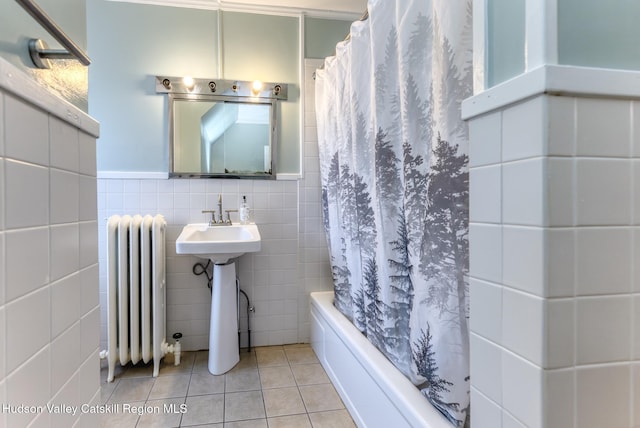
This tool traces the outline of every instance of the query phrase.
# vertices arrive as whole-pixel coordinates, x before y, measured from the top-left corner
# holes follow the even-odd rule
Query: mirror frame
[[[277,173],[277,151],[279,135],[278,128],[278,100],[288,100],[288,84],[263,82],[260,90],[252,89],[253,82],[232,80],[208,79],[199,78],[191,79],[192,83],[188,87],[183,78],[177,77],[156,76],[156,93],[168,94],[168,112],[169,178],[237,178],[275,180]],[[175,163],[174,159],[175,145],[174,105],[175,101],[190,101],[194,102],[209,101],[214,102],[218,101],[240,103],[270,105],[270,138],[271,170],[269,174],[265,173],[245,174],[193,172],[185,172],[175,171]]]

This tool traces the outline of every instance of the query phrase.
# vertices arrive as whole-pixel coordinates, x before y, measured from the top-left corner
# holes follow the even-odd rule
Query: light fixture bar
[[[262,82],[261,88],[257,89],[254,85],[254,81],[247,81],[216,79],[202,78],[193,78],[186,83],[183,77],[169,76],[156,76],[156,93],[179,94],[210,95],[219,95],[235,97],[260,98],[284,100],[288,100],[288,84],[284,83]]]

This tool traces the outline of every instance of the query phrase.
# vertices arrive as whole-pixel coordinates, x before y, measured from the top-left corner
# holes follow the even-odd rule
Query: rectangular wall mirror
[[[276,179],[278,100],[286,96],[286,88],[283,96],[281,85],[276,85],[265,91],[248,87],[248,82],[206,80],[205,85],[190,82],[187,86],[175,77],[173,81],[157,77],[157,92],[168,93],[169,151],[170,177],[235,178],[253,178]]]

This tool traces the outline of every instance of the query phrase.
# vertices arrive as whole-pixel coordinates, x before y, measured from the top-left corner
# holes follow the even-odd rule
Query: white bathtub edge
[[[333,305],[333,292],[313,292],[311,296],[312,325],[311,340],[312,346],[355,421],[360,426],[369,428],[387,425],[389,421],[381,421],[378,416],[368,414],[357,406],[357,402],[370,402],[373,398],[370,409],[389,409],[384,415],[397,415],[398,420],[392,422],[394,427],[408,426],[430,428],[452,428],[451,423],[431,405],[415,386],[390,363]],[[344,348],[340,353],[353,361],[344,361],[345,365],[356,364],[366,372],[368,379],[358,378],[360,370],[351,371],[349,376],[336,376],[336,368],[331,364],[326,352],[327,340],[327,328],[340,339],[337,344],[332,342],[332,346],[340,346]],[[377,392],[361,387],[365,384],[377,386]],[[360,395],[354,398],[354,394]]]

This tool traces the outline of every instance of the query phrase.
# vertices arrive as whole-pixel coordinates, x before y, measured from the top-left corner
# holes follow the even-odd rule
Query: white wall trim
[[[296,17],[303,13],[308,16],[328,19],[347,20],[358,20],[362,15],[362,11],[355,12],[345,11],[332,11],[308,8],[298,7],[272,6],[225,2],[224,4],[216,0],[109,0],[112,1],[175,7],[192,8],[208,10],[220,10],[234,12],[241,12]]]
[[[169,177],[168,172],[143,172],[115,171],[97,171],[97,179],[168,179]]]
[[[302,174],[298,173],[277,173],[276,176],[276,180],[290,180],[290,181],[303,179],[302,178]]]
[[[94,119],[86,113],[62,98],[51,92],[24,72],[13,65],[3,58],[0,58],[0,89],[3,89],[31,103],[49,113],[74,126],[96,138],[99,136],[99,122]]]
[[[467,120],[528,98],[542,94],[633,99],[640,99],[640,71],[636,71],[569,66],[546,65],[515,77],[467,99],[462,104],[462,120]]]

